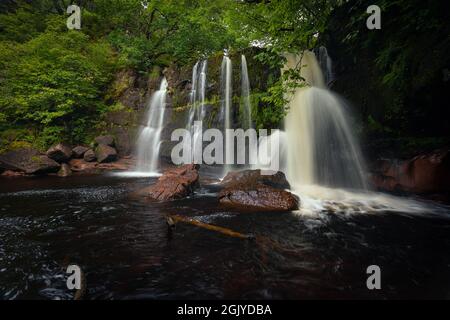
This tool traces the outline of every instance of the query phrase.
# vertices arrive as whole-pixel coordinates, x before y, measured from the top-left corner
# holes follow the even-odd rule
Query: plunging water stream
[[[139,135],[137,142],[137,171],[140,172],[150,174],[154,174],[158,173],[159,161],[159,154],[161,139],[161,134],[163,127],[166,104],[167,80],[163,77],[159,90],[154,93],[148,104],[146,114],[146,122]]]
[[[201,130],[197,129],[194,125],[194,121],[203,121],[205,117],[206,112],[205,107],[206,93],[207,79],[207,60],[204,60],[195,64],[192,71],[192,84],[190,95],[190,107],[187,124],[186,126],[188,130],[190,130],[192,137],[192,150],[197,150],[198,146],[201,149],[202,142],[201,137]],[[192,157],[193,160],[193,154]]]
[[[226,55],[224,55],[221,67],[221,93],[222,97],[221,114],[220,118],[223,124],[223,128],[225,139],[225,150],[224,154],[225,158],[229,155],[233,147],[233,142],[226,133],[226,129],[231,129],[232,127],[232,74],[232,62],[230,58]],[[231,164],[226,164],[226,160],[223,169],[223,176],[231,169]]]
[[[243,114],[242,121],[243,129],[248,129],[253,127],[252,112],[250,100],[250,86],[248,72],[247,63],[245,55],[241,55],[241,100],[243,105],[242,108]]]
[[[349,122],[345,105],[339,97],[326,88],[322,72],[315,56],[312,52],[306,51],[300,56],[292,56],[288,58],[286,68],[296,68],[301,67],[300,73],[308,86],[297,89],[290,99],[289,110],[285,120],[286,135],[288,147],[287,158],[287,173],[290,183],[296,188],[306,185],[320,185],[330,187],[340,187],[356,189],[367,189],[364,167],[359,147],[350,129]]]

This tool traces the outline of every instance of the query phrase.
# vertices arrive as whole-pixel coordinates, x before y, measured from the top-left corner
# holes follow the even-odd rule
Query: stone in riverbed
[[[233,171],[228,173],[221,182],[221,186],[225,187],[229,187],[235,184],[239,184],[254,185],[260,183],[274,188],[283,189],[290,189],[290,185],[285,176],[283,172],[279,171],[271,175],[261,175],[261,169],[257,169],[255,170],[251,170]]]
[[[289,192],[284,190],[290,188],[289,184],[283,172],[277,172],[272,175],[261,175],[261,170],[242,170],[244,171],[230,172],[222,181],[220,185],[224,187],[219,194],[219,202],[226,206],[235,208],[241,211],[275,211],[279,212],[296,210],[299,206],[299,200],[296,196]]]
[[[155,184],[138,192],[138,194],[153,200],[164,201],[179,199],[188,196],[193,193],[196,187],[198,187],[199,183],[198,165],[189,164],[165,171]]]
[[[83,156],[84,161],[88,162],[92,162],[96,161],[96,157],[95,152],[91,149],[90,149],[86,151]]]
[[[58,176],[62,177],[66,177],[72,175],[72,172],[69,165],[67,163],[63,163],[61,166],[60,170],[58,172]]]
[[[89,149],[88,147],[80,146],[76,146],[76,147],[72,149],[74,159],[75,158],[82,158],[86,151],[90,150]]]
[[[94,139],[94,140],[97,145],[104,145],[112,147],[114,146],[114,137],[111,135],[106,135],[102,136],[99,136]]]
[[[56,172],[60,169],[60,164],[46,156],[47,155],[42,155],[39,151],[32,148],[22,148],[16,150],[5,153],[0,156],[0,167],[5,170],[18,171],[23,172],[29,174],[42,174]]]
[[[95,151],[95,155],[99,163],[103,163],[112,162],[116,160],[117,160],[117,151],[113,148],[107,145],[101,144],[96,147]]]
[[[223,189],[219,194],[219,202],[227,206],[246,211],[290,211],[298,209],[299,205],[299,201],[298,198],[288,191],[277,189],[263,184],[249,185],[239,184],[232,187]]]
[[[59,144],[52,146],[46,153],[49,158],[54,160],[60,163],[69,161],[72,155],[72,149],[68,146],[62,143],[59,143]]]

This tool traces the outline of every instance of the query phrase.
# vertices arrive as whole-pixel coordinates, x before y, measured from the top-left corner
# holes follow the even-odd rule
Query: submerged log
[[[287,248],[282,244],[275,240],[261,235],[246,234],[234,231],[230,229],[222,227],[201,222],[197,220],[184,216],[178,215],[172,214],[174,215],[167,215],[166,218],[170,238],[178,222],[183,223],[189,224],[195,226],[208,230],[213,231],[232,237],[246,240],[250,240],[254,241],[259,247],[264,261],[267,259],[267,250],[275,250],[287,255],[298,258],[302,258],[302,253],[297,250],[293,249]]]
[[[169,228],[173,228],[176,223],[179,222],[190,224],[199,227],[212,231],[214,231],[231,237],[243,239],[251,239],[251,240],[255,239],[254,235],[250,234],[245,234],[234,231],[230,229],[201,222],[197,220],[191,218],[178,215],[167,215],[166,220]]]

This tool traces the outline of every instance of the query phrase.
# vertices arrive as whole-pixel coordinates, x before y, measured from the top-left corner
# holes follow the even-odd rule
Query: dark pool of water
[[[409,216],[386,212],[369,215],[320,214],[307,217],[289,213],[256,213],[240,214],[220,207],[214,195],[215,187],[205,187],[190,199],[156,204],[144,203],[128,196],[130,192],[148,184],[149,178],[122,178],[104,175],[100,176],[75,176],[63,179],[57,177],[0,179],[0,299],[73,299],[74,292],[67,289],[65,268],[69,264],[78,264],[86,275],[87,290],[84,299],[261,298],[265,299],[324,298],[450,298],[450,219],[446,217]],[[252,241],[233,238],[190,225],[179,224],[172,236],[168,233],[165,214],[178,214],[193,217],[204,222],[259,236],[264,240]],[[366,288],[366,267],[373,264],[380,265],[382,289],[371,291]]]

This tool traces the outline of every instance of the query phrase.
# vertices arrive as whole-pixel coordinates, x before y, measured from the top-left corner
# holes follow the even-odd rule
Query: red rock
[[[250,185],[238,184],[231,187],[223,189],[219,194],[219,202],[227,206],[242,210],[251,211],[290,211],[298,209],[299,205],[299,201],[298,198],[288,191],[274,188],[263,184]]]
[[[447,192],[450,191],[450,148],[442,148],[429,153],[419,155],[411,159],[403,161],[385,160],[377,163],[377,167],[371,179],[374,186],[379,190],[394,191],[403,191],[422,194],[431,193]]]
[[[290,189],[290,186],[283,172],[279,171],[274,174],[270,175],[261,175],[261,169],[257,169],[255,170],[249,170],[233,171],[228,173],[221,182],[221,186],[228,187],[237,184],[242,184],[253,185],[259,183],[276,188],[283,189]]]
[[[261,170],[244,170],[228,173],[221,183],[224,188],[219,194],[219,202],[227,206],[246,211],[289,211],[298,209],[299,204],[299,200],[296,196],[285,190],[290,188],[289,184],[283,172],[278,172],[272,175],[261,175]]]
[[[199,184],[198,165],[189,164],[165,171],[155,184],[138,192],[138,194],[142,195],[150,199],[161,201],[165,201],[183,198],[193,193],[195,189]]]

